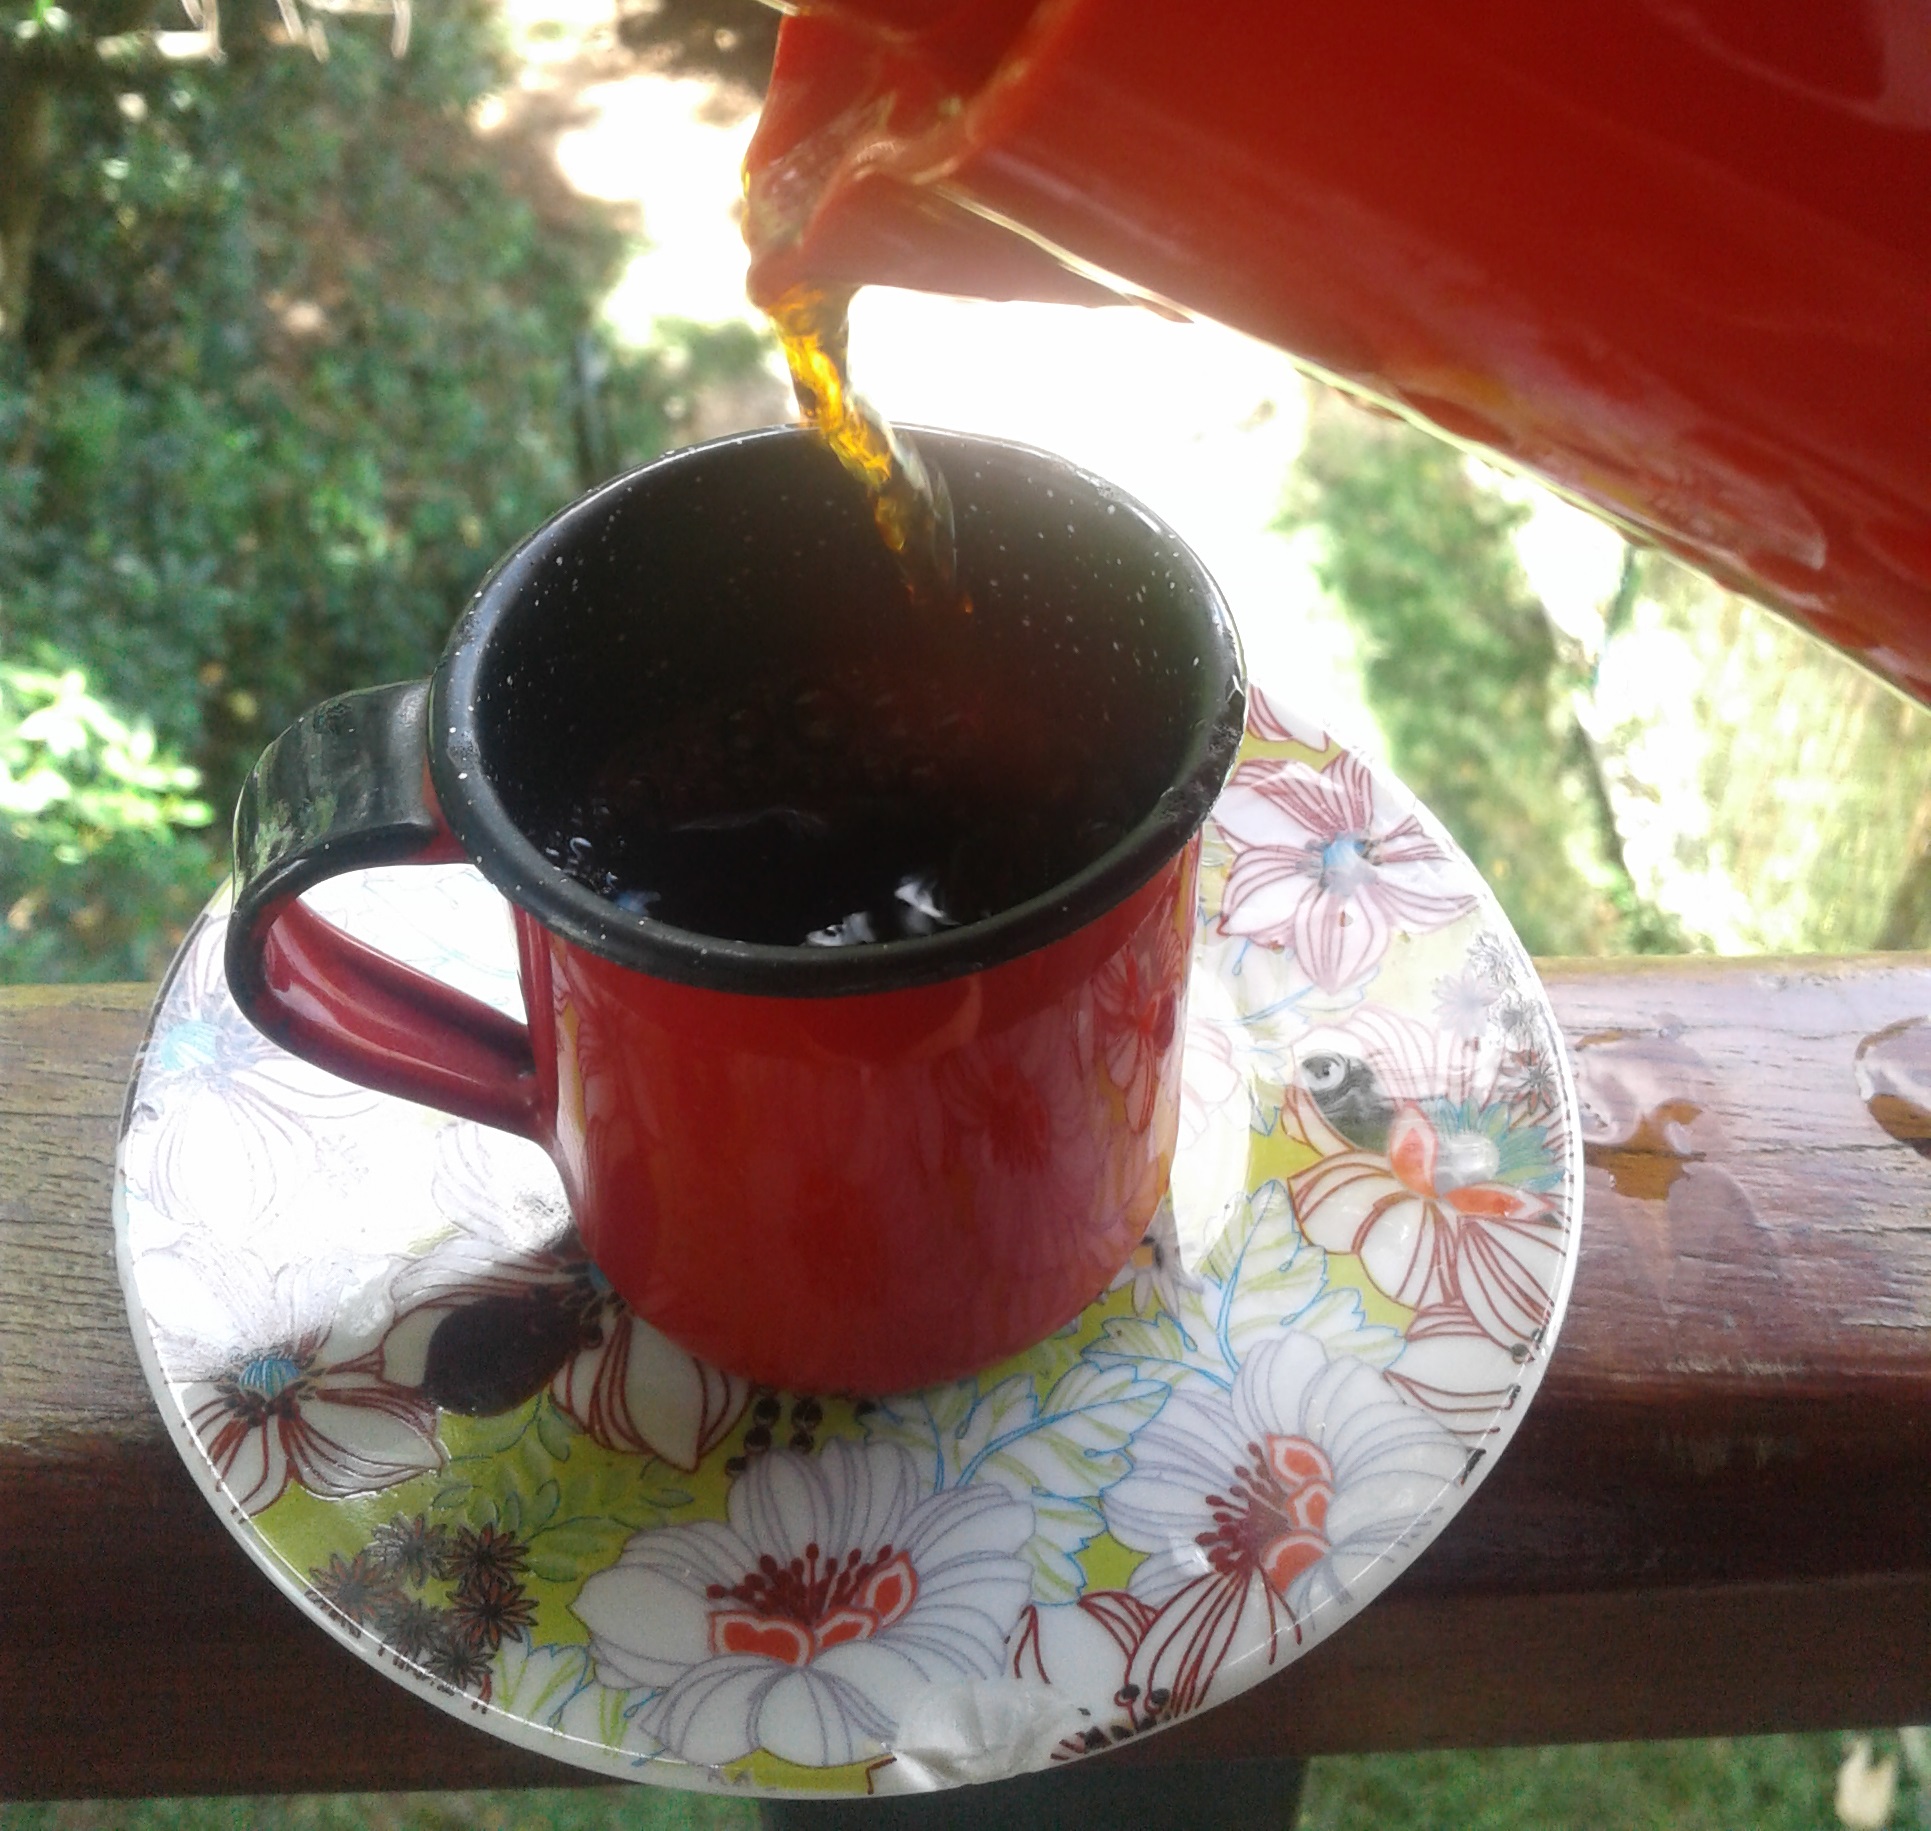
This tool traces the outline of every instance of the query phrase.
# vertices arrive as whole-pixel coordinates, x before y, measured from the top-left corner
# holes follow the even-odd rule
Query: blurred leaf
[[[574,1429],[545,1394],[539,1401],[535,1416],[536,1429],[544,1450],[556,1463],[568,1460]]]
[[[1872,1740],[1861,1736],[1854,1739],[1838,1772],[1834,1794],[1834,1808],[1839,1823],[1853,1831],[1882,1831],[1889,1822],[1895,1801],[1898,1759],[1894,1752],[1874,1761]]]
[[[56,664],[26,668],[0,657],[0,886],[0,979],[156,977],[219,878],[208,804],[194,795],[198,773],[157,746],[151,727],[132,722],[93,696],[81,670]]]
[[[542,1581],[561,1583],[580,1582],[589,1572],[612,1565],[635,1529],[621,1520],[605,1516],[568,1519],[534,1534],[531,1542],[528,1567]]]

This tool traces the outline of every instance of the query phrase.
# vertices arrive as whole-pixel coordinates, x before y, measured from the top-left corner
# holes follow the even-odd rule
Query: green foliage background
[[[160,734],[162,754],[198,770],[206,802],[225,810],[262,743],[316,699],[350,687],[423,674],[488,561],[585,486],[676,441],[679,403],[707,379],[743,374],[762,354],[745,327],[674,326],[643,352],[612,345],[595,316],[628,248],[615,220],[579,202],[565,211],[537,185],[513,138],[479,134],[473,111],[508,75],[499,23],[485,0],[443,0],[404,58],[391,56],[385,21],[333,29],[326,62],[261,35],[271,11],[226,21],[226,61],[179,66],[90,55],[83,21],[53,9],[74,45],[53,86],[52,147],[23,331],[0,344],[0,662],[56,675],[77,668],[103,708],[132,708]],[[189,913],[220,877],[221,824],[143,821],[80,848],[47,839],[17,808],[0,826],[0,978],[153,977]],[[0,98],[18,94],[27,28],[49,8],[7,0],[0,10]],[[0,745],[19,742],[17,692],[0,701]]]
[[[1359,642],[1365,697],[1382,727],[1393,767],[1480,865],[1532,953],[1838,952],[1931,946],[1931,716],[1766,610],[1722,590],[1659,554],[1629,549],[1591,645],[1559,629],[1526,580],[1513,541],[1530,510],[1448,443],[1319,388],[1282,525],[1312,536],[1317,579],[1345,611]]]
[[[1611,950],[1636,911],[1636,897],[1616,849],[1613,818],[1606,819],[1586,741],[1564,691],[1574,685],[1551,623],[1516,563],[1511,537],[1528,513],[1475,482],[1458,450],[1397,422],[1371,417],[1333,394],[1320,395],[1289,504],[1288,525],[1318,528],[1325,538],[1315,570],[1323,586],[1344,604],[1362,641],[1365,695],[1382,724],[1396,771],[1457,836],[1497,891],[1531,953],[1588,954]]]
[[[75,964],[112,978],[166,955],[207,894],[210,862],[202,834],[212,821],[212,809],[192,794],[200,773],[157,750],[151,725],[129,723],[89,694],[80,671],[44,672],[0,662],[0,878],[7,904],[0,956],[16,978],[42,981],[74,976]]]

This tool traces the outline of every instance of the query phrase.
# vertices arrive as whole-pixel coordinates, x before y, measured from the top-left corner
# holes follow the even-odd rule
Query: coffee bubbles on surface
[[[1038,760],[1039,747],[1003,727],[1024,719],[1024,709],[938,680],[904,682],[854,663],[805,682],[775,674],[755,675],[619,741],[572,798],[529,822],[530,835],[551,862],[622,909],[685,930],[748,943],[820,947],[867,945],[932,935],[1020,905],[1077,873],[1125,834],[1135,810],[1091,771],[1065,765],[1017,782],[1009,765]]]

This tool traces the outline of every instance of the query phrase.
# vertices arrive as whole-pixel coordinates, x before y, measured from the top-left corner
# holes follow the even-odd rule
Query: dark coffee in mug
[[[1138,815],[1115,772],[1067,752],[1054,716],[1022,690],[969,690],[918,658],[914,641],[906,654],[794,671],[756,671],[720,691],[651,721],[618,743],[571,795],[526,815],[530,835],[550,861],[622,909],[686,930],[743,942],[822,947],[869,945],[936,934],[1026,903],[1074,875],[1120,839]],[[947,614],[930,606],[900,606],[896,615],[916,620]]]
[[[742,450],[735,497],[702,465],[671,472],[659,489],[656,520],[677,533],[640,555],[619,515],[520,591],[517,611],[500,622],[480,671],[479,708],[494,786],[511,818],[546,862],[619,913],[728,943],[820,951],[929,940],[1046,899],[1105,857],[1154,811],[1192,734],[1189,684],[1174,678],[1195,663],[1164,600],[1189,588],[1177,549],[1126,500],[1010,454],[994,466],[969,442],[933,441],[957,508],[959,600],[909,599],[898,562],[872,526],[871,506],[827,451],[800,437]]]

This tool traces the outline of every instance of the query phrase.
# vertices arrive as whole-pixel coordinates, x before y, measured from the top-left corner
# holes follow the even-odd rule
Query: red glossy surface
[[[547,1135],[547,1113],[526,1027],[489,1006],[364,944],[314,913],[297,895],[285,894],[258,903],[244,885],[233,920],[244,927],[261,972],[258,996],[242,995],[251,1021],[280,1045],[326,1069],[363,1085],[540,1140]],[[419,842],[391,841],[378,853],[346,845],[319,876],[376,862],[432,864],[461,863],[465,855],[442,818],[425,773],[423,791],[430,828]]]
[[[887,36],[876,0],[821,0],[820,16],[789,19],[750,167],[754,294],[769,299],[791,284],[877,281],[997,297],[1094,298],[1096,289],[1000,220],[1109,273],[1257,334],[1451,432],[1519,462],[1647,537],[1787,611],[1924,698],[1931,688],[1931,0],[1604,0],[1584,9],[1510,0],[1448,10],[1397,0],[1331,6],[1248,0],[1177,9],[1165,0],[971,0],[920,7]]]
[[[887,1393],[957,1377],[1031,1344],[1074,1315],[1109,1281],[1137,1244],[1165,1186],[1178,1120],[1179,1037],[1195,904],[1196,839],[1144,889],[1076,934],[1004,965],[950,982],[875,995],[822,999],[753,997],[650,980],[553,936],[519,914],[532,1027],[557,1087],[553,1152],[589,1253],[638,1312],[712,1363],[791,1390]]]
[[[271,1007],[253,1015],[283,1047],[355,1082],[541,1141],[546,1125],[526,1027],[495,1009],[369,947],[291,899],[270,912],[259,942]]]

